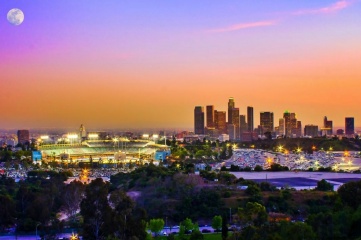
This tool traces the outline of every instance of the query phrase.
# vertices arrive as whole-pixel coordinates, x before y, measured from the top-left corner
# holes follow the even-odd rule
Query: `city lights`
[[[76,134],[68,134],[67,137],[69,139],[77,139],[78,137],[78,135]]]

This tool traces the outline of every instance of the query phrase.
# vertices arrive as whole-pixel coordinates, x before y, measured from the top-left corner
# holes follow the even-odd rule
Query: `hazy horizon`
[[[333,121],[334,126],[344,126],[345,117],[355,117],[355,127],[361,126],[361,113],[358,100],[361,83],[361,29],[359,25],[361,13],[361,3],[357,0],[296,1],[215,1],[203,0],[147,1],[143,0],[135,1],[56,0],[50,1],[33,0],[1,1],[0,7],[0,78],[2,85],[0,89],[0,101],[4,107],[0,119],[0,128],[8,129],[31,128],[77,128],[81,123],[94,129],[109,128],[135,129],[156,128],[192,129],[194,106],[214,105],[217,110],[226,111],[228,98],[233,96],[241,114],[246,114],[246,106],[253,106],[255,126],[259,125],[259,111],[274,111],[275,126],[285,110],[296,113],[303,126],[310,124],[322,126],[324,115]],[[10,25],[5,16],[11,8],[19,8],[24,12],[25,20],[20,26]]]

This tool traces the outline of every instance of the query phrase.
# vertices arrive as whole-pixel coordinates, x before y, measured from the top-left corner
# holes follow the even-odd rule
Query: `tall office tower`
[[[194,110],[194,130],[195,134],[204,134],[204,108],[201,106],[196,106]]]
[[[352,117],[346,117],[345,120],[345,134],[348,135],[354,135],[355,131],[354,126],[354,118]]]
[[[236,138],[236,129],[234,124],[227,124],[227,130],[229,137],[230,140],[235,140]]]
[[[234,123],[232,122],[233,120],[233,113],[232,109],[235,108],[235,104],[234,99],[233,97],[230,97],[228,103],[228,123],[230,124]]]
[[[268,132],[273,132],[274,130],[274,116],[273,112],[261,112],[260,115],[260,125],[263,132],[263,133]]]
[[[248,126],[246,120],[246,115],[241,115],[239,116],[240,120],[240,133],[245,132],[247,132],[248,128]]]
[[[284,118],[280,118],[279,120],[278,135],[285,135],[285,120]]]
[[[306,136],[317,137],[318,135],[318,126],[316,125],[305,125],[304,130],[304,135]]]
[[[218,128],[219,134],[223,134],[227,133],[226,116],[226,112],[224,111],[217,111],[216,109],[215,114],[215,126],[217,130]]]
[[[287,137],[290,137],[292,133],[291,115],[291,113],[287,111],[286,110],[283,114],[283,118],[285,119],[285,134],[283,134]]]
[[[214,107],[213,105],[209,105],[207,106],[206,107],[206,122],[207,128],[213,128],[215,127],[215,123],[214,119],[215,121]]]
[[[247,109],[247,118],[248,130],[249,132],[253,132],[254,130],[254,122],[253,111],[253,107],[248,106]]]
[[[326,135],[332,135],[333,133],[333,121],[327,119],[327,116],[325,116],[324,119],[324,126],[323,126],[326,132]]]
[[[86,135],[86,130],[84,126],[83,125],[82,123],[79,130],[79,135],[81,140],[85,140],[87,136]]]
[[[17,131],[18,143],[25,144],[30,142],[30,137],[29,130],[19,130]]]
[[[240,121],[239,108],[233,108],[232,111],[232,124],[234,125],[235,129],[235,138],[233,139],[239,140],[240,138]]]
[[[301,137],[302,135],[302,123],[301,121],[297,121],[296,127],[294,131],[294,133],[296,136],[297,137]]]

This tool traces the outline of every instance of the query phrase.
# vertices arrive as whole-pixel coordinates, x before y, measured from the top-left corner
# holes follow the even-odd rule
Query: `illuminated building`
[[[283,115],[284,120],[285,124],[285,133],[284,135],[288,137],[299,136],[301,136],[302,133],[301,122],[298,122],[295,113],[290,113],[289,111],[285,111]]]
[[[287,111],[285,111],[283,115],[284,120],[285,132],[284,132],[285,134],[284,135],[289,137],[290,135],[291,137],[291,114]]]
[[[324,119],[324,127],[326,135],[332,135],[333,133],[333,121],[327,119],[327,116],[325,116]]]
[[[219,111],[215,110],[215,126],[217,130],[218,128],[219,134],[225,134],[227,132],[226,117],[226,112],[224,111]]]
[[[206,124],[207,128],[215,128],[215,119],[214,106],[212,105],[208,105],[210,106],[206,106]]]
[[[234,139],[239,140],[240,138],[240,121],[239,108],[233,108],[232,111],[232,124],[234,125],[235,129],[235,134]]]
[[[18,143],[25,144],[29,143],[30,139],[30,137],[29,130],[19,130],[17,131]]]
[[[79,136],[81,140],[82,141],[86,139],[87,135],[85,128],[82,123],[79,130]]]
[[[304,134],[305,136],[316,137],[318,136],[318,126],[316,125],[305,125],[304,130]]]
[[[204,108],[201,106],[196,106],[194,110],[194,128],[195,134],[204,134],[204,125],[205,121],[204,116]]]
[[[261,135],[262,134],[264,134],[266,132],[273,132],[274,128],[274,116],[273,112],[261,112],[260,115],[260,124],[262,131]]]
[[[248,106],[247,109],[247,118],[248,130],[249,132],[253,132],[254,130],[254,122],[253,107]]]
[[[228,123],[230,124],[234,123],[232,122],[233,120],[233,111],[232,111],[235,106],[234,98],[232,97],[230,97],[228,103]]]
[[[354,118],[352,117],[346,117],[345,120],[345,134],[348,135],[354,135],[355,131],[354,126]]]

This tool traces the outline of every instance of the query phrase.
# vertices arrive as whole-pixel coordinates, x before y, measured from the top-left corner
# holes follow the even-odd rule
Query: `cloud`
[[[326,7],[315,9],[309,9],[296,11],[291,14],[295,15],[299,15],[316,14],[324,14],[337,12],[348,7],[352,4],[352,1],[344,0],[340,0]]]
[[[206,31],[209,32],[218,33],[222,32],[226,32],[237,31],[243,29],[252,28],[269,26],[277,24],[276,23],[276,21],[259,21],[255,22],[252,22],[235,24],[227,27],[217,29],[213,29]]]

